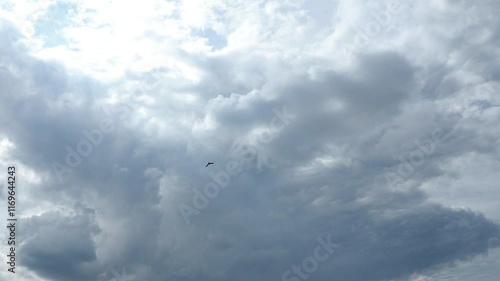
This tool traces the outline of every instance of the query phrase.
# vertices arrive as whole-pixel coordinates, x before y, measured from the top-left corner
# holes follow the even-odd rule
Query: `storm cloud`
[[[241,1],[183,1],[165,2],[153,0],[126,3],[69,1],[5,2],[0,15],[0,155],[2,170],[15,163],[19,176],[18,272],[13,276],[4,269],[0,274],[1,280],[205,280],[342,280],[346,281],[411,280],[497,280],[500,239],[499,142],[499,21],[494,12],[500,5],[494,1],[440,1],[434,2],[364,1],[263,1],[252,3]],[[6,202],[6,183],[2,183],[1,201]]]

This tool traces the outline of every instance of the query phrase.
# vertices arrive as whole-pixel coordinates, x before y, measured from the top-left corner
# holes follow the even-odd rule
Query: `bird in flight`
[[[215,164],[212,162],[208,162],[205,167],[207,167],[212,164]]]

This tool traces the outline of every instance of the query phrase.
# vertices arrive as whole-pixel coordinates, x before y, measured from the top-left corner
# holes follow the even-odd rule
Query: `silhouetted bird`
[[[207,167],[212,164],[215,164],[212,162],[208,162],[205,167]]]

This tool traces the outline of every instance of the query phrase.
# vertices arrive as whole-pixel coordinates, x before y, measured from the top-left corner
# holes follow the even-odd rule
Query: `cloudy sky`
[[[17,274],[6,272],[7,231],[0,232],[2,258],[1,280],[196,281],[296,281],[304,280],[333,281],[431,281],[496,281],[500,275],[500,101],[500,25],[498,0],[377,1],[345,0],[221,0],[59,1],[3,0],[0,6],[0,171],[11,165],[17,165],[18,197]],[[7,174],[2,172],[0,202],[6,208]],[[0,220],[6,222],[6,209],[0,211]]]

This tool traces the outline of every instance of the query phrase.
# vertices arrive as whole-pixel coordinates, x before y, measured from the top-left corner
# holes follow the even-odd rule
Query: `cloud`
[[[40,216],[34,216],[23,221],[22,241],[19,250],[18,255],[22,264],[47,278],[61,280],[84,280],[95,279],[96,275],[95,265],[96,259],[96,251],[92,236],[99,231],[97,224],[92,217],[93,210],[86,210],[87,213],[71,216],[67,216],[57,213],[45,213]]]
[[[500,231],[495,183],[498,158],[497,56],[498,26],[492,12],[496,2],[484,1],[485,6],[440,1],[432,4],[413,3],[391,14],[391,23],[362,47],[352,45],[362,30],[401,2],[383,1],[367,5],[361,1],[308,2],[270,1],[250,4],[239,1],[215,1],[205,5],[195,1],[112,3],[70,1],[44,4],[42,12],[14,15],[19,6],[4,7],[1,24],[0,117],[9,126],[1,126],[0,155],[3,167],[15,162],[24,181],[20,198],[19,264],[26,280],[306,280],[371,280],[423,279],[441,275],[463,276],[484,269],[484,280],[496,280],[495,253],[484,262],[476,257],[499,247]],[[177,206],[192,203],[196,193],[210,183],[217,184],[212,175],[226,171],[229,162],[237,158],[243,147],[252,155],[198,214],[187,224]],[[397,174],[399,167],[438,130],[446,135],[411,173],[396,184],[387,182],[387,171]],[[329,239],[338,246],[313,271],[306,268],[319,242]],[[275,131],[272,122],[277,110],[295,116]],[[55,25],[62,27],[55,34],[43,30]],[[68,169],[58,174],[54,167],[56,162]],[[273,132],[268,141],[261,141],[265,132]],[[341,51],[354,50],[348,60]],[[21,2],[33,11],[33,3]],[[207,160],[216,163],[205,168]]]

